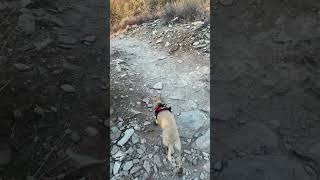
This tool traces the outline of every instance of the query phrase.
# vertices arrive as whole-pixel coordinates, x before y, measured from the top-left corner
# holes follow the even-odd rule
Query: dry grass
[[[118,31],[120,29],[124,29],[128,25],[140,24],[147,21],[162,17],[167,21],[171,20],[175,17],[179,17],[180,19],[188,21],[192,21],[203,17],[204,16],[209,17],[210,7],[210,0],[110,0],[111,14],[111,19],[110,23],[112,32]]]

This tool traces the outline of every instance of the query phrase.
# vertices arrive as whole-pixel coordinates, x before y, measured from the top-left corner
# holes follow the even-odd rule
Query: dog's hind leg
[[[167,157],[170,163],[172,163],[172,154],[174,150],[174,148],[172,144],[169,144],[168,147]]]
[[[181,153],[182,155],[181,144],[180,139],[177,139],[175,143],[175,148],[177,149],[178,153],[177,161],[178,167],[178,172],[180,176],[183,172],[182,163]]]

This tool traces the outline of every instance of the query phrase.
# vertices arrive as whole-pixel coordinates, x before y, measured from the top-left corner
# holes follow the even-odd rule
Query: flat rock
[[[64,91],[68,93],[72,93],[76,92],[75,88],[71,85],[67,84],[64,84],[59,87]]]
[[[203,135],[196,139],[195,143],[193,144],[193,148],[196,149],[207,152],[210,152],[210,129],[206,131],[207,132],[203,134]]]
[[[128,129],[124,132],[124,136],[118,141],[117,145],[122,146],[126,143],[133,134],[134,133],[134,129]]]
[[[49,38],[47,38],[41,41],[37,42],[36,41],[33,45],[35,46],[36,50],[38,50],[38,51],[43,49],[50,45],[53,41],[53,39]]]
[[[121,162],[120,161],[116,161],[113,167],[113,172],[114,176],[116,173],[117,175],[121,166]]]
[[[74,38],[70,36],[69,36],[62,35],[58,37],[58,42],[64,45],[72,45],[76,44],[77,40]]]
[[[187,138],[192,138],[195,132],[197,132],[201,127],[209,125],[209,120],[203,112],[197,110],[195,111],[182,112],[180,116],[177,117],[177,125],[180,130],[179,131],[181,136]]]
[[[125,171],[129,171],[133,166],[133,161],[130,161],[126,162],[123,166],[123,170]]]
[[[134,167],[130,170],[130,174],[133,174],[137,172],[141,169],[141,166],[136,166]]]
[[[153,89],[160,90],[163,88],[162,82],[157,82],[159,83],[154,84]]]
[[[228,161],[228,166],[224,168],[217,180],[235,180],[233,179],[242,180],[265,180],[269,179],[276,180],[310,180],[315,179],[308,175],[301,164],[294,160],[281,156],[255,156],[249,157],[239,159],[235,159]]]

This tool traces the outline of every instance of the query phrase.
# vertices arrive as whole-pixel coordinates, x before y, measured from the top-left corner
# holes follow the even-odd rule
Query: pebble
[[[22,63],[15,63],[14,66],[17,70],[22,72],[23,71],[29,70],[30,68],[31,67],[27,65]]]
[[[68,93],[74,93],[76,91],[74,87],[72,85],[66,84],[64,84],[59,87],[64,91]]]
[[[203,173],[200,174],[200,179],[202,180],[206,178],[205,174]]]
[[[71,134],[71,140],[75,142],[79,142],[81,139],[80,135],[76,132],[74,130]]]
[[[153,87],[153,89],[160,90],[163,88],[162,82],[160,82],[156,83]]]
[[[119,147],[117,146],[113,146],[110,153],[111,153],[112,156],[116,154],[119,150]]]
[[[155,154],[154,157],[154,163],[160,168],[162,165],[162,163],[159,155]]]
[[[137,167],[133,167],[130,171],[130,174],[133,174],[137,172],[141,169],[141,166],[135,166]]]
[[[45,112],[41,107],[37,106],[34,108],[35,115],[36,114],[42,116],[46,113]]]
[[[112,157],[118,161],[122,161],[125,157],[126,154],[122,151],[118,151],[117,153],[112,156]]]
[[[134,133],[134,129],[127,129],[124,134],[124,136],[120,139],[122,140],[119,140],[117,144],[120,146],[123,146],[129,139],[133,134]]]
[[[130,161],[126,162],[123,166],[123,170],[126,171],[130,170],[133,166],[133,161]]]
[[[139,142],[139,138],[137,134],[135,132],[132,136],[132,140],[131,138],[133,144],[135,144]]]

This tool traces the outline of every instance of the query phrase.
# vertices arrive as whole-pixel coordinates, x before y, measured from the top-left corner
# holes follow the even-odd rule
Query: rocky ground
[[[214,67],[211,79],[213,91],[214,91],[211,104],[213,108],[214,146],[214,179],[253,179],[291,180],[296,179],[319,179],[320,158],[320,124],[319,81],[320,73],[319,69],[320,45],[320,9],[319,2],[310,0],[306,1],[278,1],[274,0],[232,1],[221,0],[217,5],[213,17],[215,23],[213,35],[214,41],[214,50],[211,55],[216,59],[212,63]]]
[[[108,125],[106,109],[108,104],[107,93],[108,86],[106,64],[106,31],[105,27],[106,15],[105,4],[101,1],[53,1],[45,0],[41,1],[33,0],[9,1],[4,0],[0,2],[0,113],[1,124],[0,163],[0,179],[105,179],[107,175],[106,170],[106,139],[109,131],[104,124]]]
[[[111,39],[111,69],[110,73],[111,83],[111,135],[112,145],[110,164],[110,175],[115,179],[179,179],[173,168],[166,159],[162,143],[160,128],[154,125],[154,116],[150,96],[161,96],[165,102],[170,106],[176,117],[181,136],[183,164],[184,171],[182,179],[210,179],[209,171],[210,167],[209,159],[210,146],[209,109],[209,76],[210,70],[209,53],[209,26],[198,22],[184,24],[178,23],[163,26],[161,19],[138,26],[129,27],[126,32]],[[182,46],[182,39],[187,39]],[[193,52],[185,52],[188,50]]]

